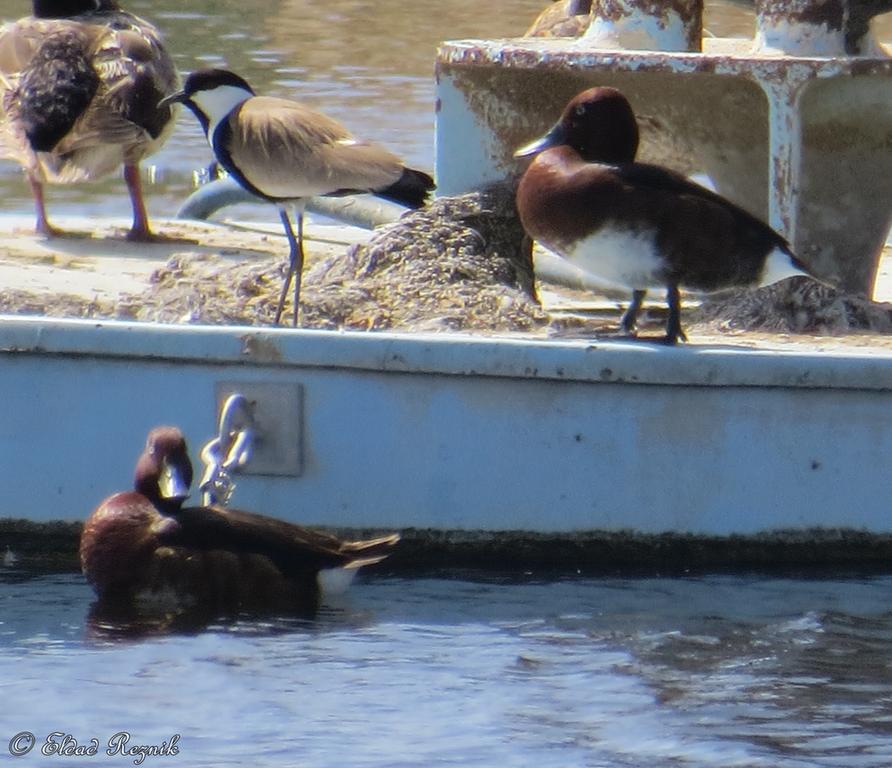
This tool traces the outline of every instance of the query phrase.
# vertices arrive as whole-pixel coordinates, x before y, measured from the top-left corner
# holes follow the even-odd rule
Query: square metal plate
[[[230,395],[239,393],[246,397],[250,406],[255,428],[254,452],[251,459],[243,469],[239,470],[239,474],[301,476],[303,467],[303,385],[296,383],[277,383],[250,381],[222,381],[215,385],[216,412],[215,422],[219,420],[220,409]]]

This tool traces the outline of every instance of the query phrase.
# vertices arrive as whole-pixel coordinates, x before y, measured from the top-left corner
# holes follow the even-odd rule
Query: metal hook
[[[205,504],[227,504],[236,486],[230,475],[246,465],[250,460],[253,453],[254,425],[250,404],[246,397],[238,393],[234,393],[227,398],[221,409],[218,428],[218,434],[203,447],[200,454],[206,468],[200,486]]]
[[[253,447],[254,425],[252,412],[249,402],[245,396],[239,393],[234,393],[227,398],[221,410],[217,438],[225,449],[221,452],[227,456],[222,465],[228,469],[244,466],[251,458]]]

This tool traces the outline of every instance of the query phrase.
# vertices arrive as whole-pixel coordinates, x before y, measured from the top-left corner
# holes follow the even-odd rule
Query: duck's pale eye
[[[584,116],[586,109],[585,111],[585,106],[580,104],[576,106],[575,110],[575,114],[579,117],[580,117]]]

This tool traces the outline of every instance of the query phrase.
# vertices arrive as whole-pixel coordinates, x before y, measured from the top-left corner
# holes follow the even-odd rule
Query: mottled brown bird
[[[157,29],[150,23],[120,9],[116,0],[33,0],[33,15],[0,27],[0,155],[21,163],[29,182],[36,207],[36,230],[47,236],[60,234],[48,221],[44,198],[45,183],[73,183],[100,178],[123,166],[133,211],[133,223],[127,238],[137,240],[152,240],[139,174],[139,162],[160,148],[174,127],[171,108],[158,102],[178,87],[177,71]]]
[[[526,31],[523,37],[580,37],[585,31],[589,25],[592,6],[592,0],[558,0],[547,5]]]

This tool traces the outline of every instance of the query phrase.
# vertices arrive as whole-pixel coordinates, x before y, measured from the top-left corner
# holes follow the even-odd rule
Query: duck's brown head
[[[134,480],[134,489],[145,497],[162,512],[169,513],[178,510],[189,495],[193,474],[193,470],[184,436],[177,427],[163,426],[154,429],[149,433],[145,448],[137,462]]]
[[[517,150],[514,157],[527,157],[550,149],[564,146],[572,148],[586,163],[600,163],[617,164],[630,163],[635,160],[639,143],[639,132],[636,117],[626,97],[617,89],[609,87],[594,87],[577,94],[565,107],[559,119],[546,134]]]

